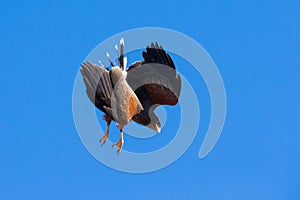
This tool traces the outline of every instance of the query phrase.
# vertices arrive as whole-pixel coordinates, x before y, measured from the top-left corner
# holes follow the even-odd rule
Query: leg
[[[105,132],[104,136],[102,136],[100,140],[101,146],[105,143],[108,137],[109,133],[110,124],[112,120],[106,115],[104,115],[104,119],[106,120],[107,124],[106,132]]]
[[[119,154],[122,149],[124,142],[123,137],[123,133],[121,128],[120,131],[120,140],[118,142],[114,143],[112,147],[117,146],[118,148],[117,154],[118,153]]]

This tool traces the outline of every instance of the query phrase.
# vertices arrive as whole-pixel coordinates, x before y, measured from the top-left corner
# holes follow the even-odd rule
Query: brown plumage
[[[126,80],[131,87],[134,91],[139,99],[144,109],[138,114],[132,118],[136,122],[144,125],[158,132],[160,132],[161,127],[159,118],[155,115],[154,110],[160,105],[168,105],[172,106],[177,104],[180,95],[181,89],[181,77],[177,74],[175,66],[171,58],[167,52],[163,48],[163,47],[156,42],[146,47],[146,51],[142,53],[144,60],[136,62],[129,66],[127,72],[128,72]]]
[[[81,70],[86,87],[86,91],[90,99],[94,104],[94,105],[105,113],[104,118],[107,123],[107,127],[105,135],[101,139],[101,143],[104,144],[108,137],[110,124],[112,120],[116,121],[120,130],[120,140],[112,145],[118,147],[118,152],[120,152],[122,148],[124,142],[123,137],[123,128],[127,123],[131,121],[131,118],[142,110],[143,108],[141,104],[133,91],[127,83],[119,67],[114,67],[109,71],[103,67],[97,66],[88,62],[83,62]]]
[[[82,64],[81,71],[86,88],[87,95],[97,108],[105,113],[104,118],[107,123],[106,133],[101,139],[101,144],[104,144],[108,137],[111,120],[115,120],[120,130],[120,140],[112,146],[118,146],[118,152],[121,151],[123,144],[123,135],[122,131],[124,126],[132,120],[140,124],[147,126],[155,131],[160,132],[161,127],[159,118],[154,113],[155,108],[160,105],[176,105],[180,96],[181,86],[181,80],[176,71],[175,66],[171,58],[159,44],[153,43],[147,47],[143,55],[144,60],[133,63],[125,72],[127,59],[124,55],[124,40],[122,38],[120,44],[121,53],[118,59],[120,65],[109,70],[103,66],[98,66],[87,61]],[[108,53],[107,55],[111,65],[113,65]]]

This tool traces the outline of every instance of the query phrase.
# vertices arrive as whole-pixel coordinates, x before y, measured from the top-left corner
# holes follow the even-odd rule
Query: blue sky
[[[300,82],[298,76],[300,63],[299,56],[300,50],[299,1],[189,1],[153,1],[148,2],[74,1],[54,2],[30,1],[2,1],[0,19],[0,51],[2,66],[0,84],[1,95],[0,186],[0,199],[137,199],[300,199],[300,170],[299,101],[299,88]],[[204,137],[200,130],[192,145],[180,159],[170,166],[162,170],[146,174],[129,174],[116,171],[105,166],[92,157],[81,143],[75,128],[72,115],[72,92],[74,79],[80,64],[91,50],[100,42],[117,33],[133,28],[152,26],[174,29],[192,37],[204,47],[216,63],[223,78],[226,89],[228,107],[226,123],[219,141],[209,156],[202,160],[197,158],[199,147]],[[205,86],[201,80],[191,75],[190,82],[201,82],[197,89],[205,95]],[[202,116],[209,115],[209,103],[204,101]],[[190,69],[181,68],[182,72],[188,74]],[[208,119],[204,117],[203,122],[204,130]]]

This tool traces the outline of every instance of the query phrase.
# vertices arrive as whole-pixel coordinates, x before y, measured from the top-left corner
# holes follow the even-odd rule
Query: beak
[[[160,127],[157,129],[157,133],[160,133],[161,132],[161,128]]]

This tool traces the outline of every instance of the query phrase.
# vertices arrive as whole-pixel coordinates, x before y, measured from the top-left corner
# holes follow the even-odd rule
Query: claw
[[[112,149],[115,145],[116,146],[118,147],[117,153],[120,154],[121,151],[123,146],[124,141],[120,139],[120,140],[112,145]]]
[[[101,146],[105,143],[108,137],[108,132],[106,132],[101,138],[100,140]]]

